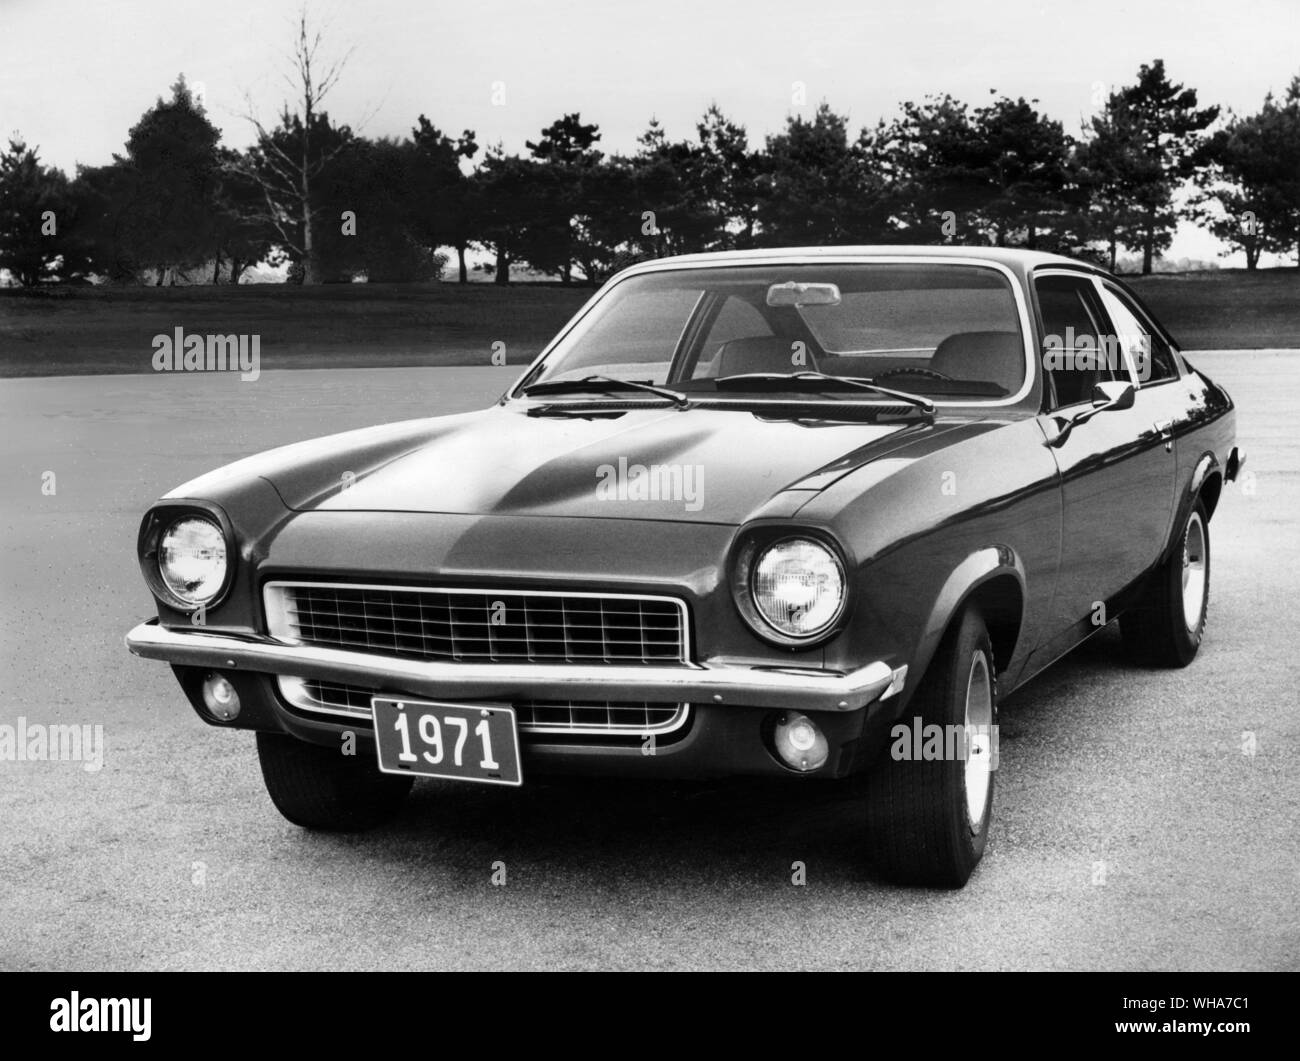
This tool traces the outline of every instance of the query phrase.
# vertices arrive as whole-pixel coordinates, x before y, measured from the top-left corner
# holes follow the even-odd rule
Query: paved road
[[[0,528],[0,722],[103,724],[107,749],[101,771],[70,763],[0,762],[0,968],[592,968],[654,967],[1049,968],[1300,968],[1300,622],[1300,565],[1296,564],[1300,351],[1199,354],[1192,359],[1234,392],[1255,493],[1229,488],[1214,522],[1212,623],[1200,658],[1188,671],[1157,673],[1127,668],[1109,630],[1005,703],[994,829],[983,865],[963,893],[936,893],[887,887],[859,865],[852,841],[861,813],[835,791],[765,785],[653,786],[583,782],[502,792],[425,783],[395,825],[368,837],[310,836],[283,822],[264,796],[250,734],[212,732],[191,715],[167,668],[128,657],[121,635],[151,608],[133,559],[138,515],[154,496],[198,472],[266,446],[376,421],[483,406],[499,392],[514,370],[412,369],[267,372],[256,385],[206,377],[117,376],[0,381]],[[791,885],[792,862],[807,864],[807,886]],[[506,863],[506,886],[489,883],[494,861]]]

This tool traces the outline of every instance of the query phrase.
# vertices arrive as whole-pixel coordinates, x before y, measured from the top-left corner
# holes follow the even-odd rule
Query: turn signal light
[[[774,743],[778,756],[791,768],[804,772],[811,772],[823,766],[828,759],[829,749],[826,737],[811,719],[797,712],[787,712],[779,719],[774,732]]]
[[[202,691],[204,703],[209,713],[219,721],[230,722],[239,715],[241,708],[240,699],[233,685],[220,673],[211,673],[205,678]]]

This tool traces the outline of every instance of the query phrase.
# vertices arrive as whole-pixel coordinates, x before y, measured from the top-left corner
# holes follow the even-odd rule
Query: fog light
[[[774,740],[776,750],[781,759],[792,768],[805,772],[819,769],[828,760],[829,750],[827,739],[814,722],[806,716],[795,712],[788,712],[779,719],[775,729]]]
[[[203,687],[203,697],[206,708],[213,717],[221,721],[231,721],[239,715],[241,708],[239,697],[232,684],[222,674],[212,673],[206,677]]]

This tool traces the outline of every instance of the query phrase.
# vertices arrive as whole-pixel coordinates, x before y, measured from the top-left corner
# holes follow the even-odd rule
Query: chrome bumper
[[[134,655],[181,665],[282,674],[376,688],[398,688],[405,693],[443,699],[497,700],[510,699],[585,699],[707,703],[820,711],[852,711],[900,690],[907,668],[895,671],[879,660],[846,674],[805,669],[691,665],[653,666],[430,662],[385,657],[317,646],[292,644],[268,638],[163,628],[153,619],[130,630],[125,642]]]

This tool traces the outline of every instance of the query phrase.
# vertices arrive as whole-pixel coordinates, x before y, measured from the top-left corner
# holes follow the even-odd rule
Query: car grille
[[[401,658],[434,661],[566,663],[673,664],[688,659],[685,603],[674,598],[607,594],[497,590],[438,589],[272,581],[264,589],[269,632],[280,639]]]
[[[689,704],[642,702],[613,702],[541,701],[528,700],[512,703],[520,730],[528,733],[551,734],[630,736],[671,733],[681,728],[689,717]],[[302,710],[321,714],[342,715],[368,720],[372,717],[371,698],[381,694],[377,690],[320,680],[281,676],[278,680],[281,693],[290,704]]]

